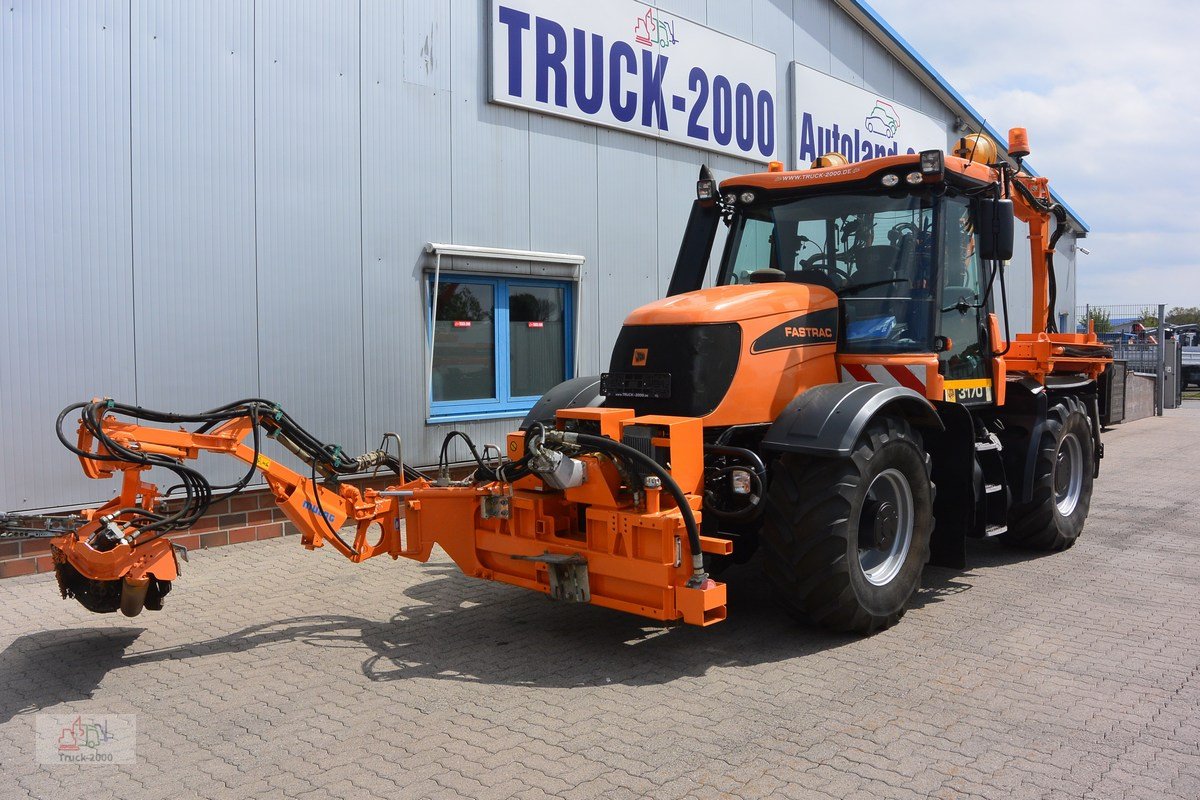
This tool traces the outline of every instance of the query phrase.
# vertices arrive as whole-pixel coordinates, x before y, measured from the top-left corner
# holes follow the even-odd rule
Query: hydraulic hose
[[[661,480],[664,487],[675,500],[680,511],[687,534],[692,557],[693,574],[688,583],[688,587],[697,588],[708,578],[703,566],[699,529],[692,509],[685,494],[668,471],[649,456],[620,442],[605,437],[579,433],[567,433],[563,435],[564,444],[576,443],[587,448],[620,456],[636,461]]]

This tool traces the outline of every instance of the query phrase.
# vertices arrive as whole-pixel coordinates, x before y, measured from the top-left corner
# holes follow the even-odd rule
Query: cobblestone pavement
[[[1200,438],[1200,407],[1114,429],[1087,529],[1075,549],[1041,559],[1007,551],[991,542],[971,543],[969,571],[928,569],[924,588],[899,626],[868,639],[833,636],[795,625],[773,608],[752,565],[731,576],[731,619],[711,629],[660,628],[612,611],[554,603],[540,596],[460,576],[448,562],[349,564],[330,552],[306,553],[293,538],[196,553],[164,612],[131,619],[94,615],[60,599],[49,576],[0,580],[0,797],[153,799],[193,797],[317,798],[525,797],[1200,798],[1200,482],[1193,453]],[[35,714],[137,714],[137,764],[37,766],[33,754]]]

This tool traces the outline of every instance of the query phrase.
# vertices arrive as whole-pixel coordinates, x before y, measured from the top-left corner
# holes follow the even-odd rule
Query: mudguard
[[[923,396],[908,388],[871,383],[837,383],[817,386],[807,390],[789,404],[767,431],[762,443],[763,449],[826,456],[848,456],[862,432],[872,418],[885,411],[905,418],[915,427],[943,431],[944,426],[931,403]]]
[[[600,393],[600,376],[585,376],[567,380],[548,390],[535,404],[522,421],[520,429],[525,431],[533,422],[554,423],[556,411],[561,409],[599,406],[605,399]]]
[[[1045,387],[1032,378],[1027,376],[1007,382],[1005,403],[999,416],[1005,427],[999,436],[1005,448],[1003,452],[1005,470],[1013,495],[1013,503],[1029,503],[1032,497],[1035,468],[1042,431],[1046,424],[1049,402]]]

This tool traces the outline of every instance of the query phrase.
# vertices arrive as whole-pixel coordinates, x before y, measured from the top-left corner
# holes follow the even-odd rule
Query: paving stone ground
[[[772,607],[753,564],[731,575],[730,620],[711,629],[665,628],[603,609],[556,604],[543,597],[461,576],[447,561],[349,564],[331,552],[307,553],[294,538],[197,552],[163,613],[129,619],[91,614],[61,599],[48,575],[0,582],[0,798],[90,798],[498,798],[775,797],[808,798],[1200,798],[1200,469],[1200,406],[1116,428],[1105,436],[1108,449],[1087,529],[1073,550],[1044,558],[1010,552],[992,542],[972,542],[969,570],[928,569],[925,586],[898,627],[867,639],[831,635],[794,624]],[[33,755],[36,714],[137,714],[136,764],[38,766]]]

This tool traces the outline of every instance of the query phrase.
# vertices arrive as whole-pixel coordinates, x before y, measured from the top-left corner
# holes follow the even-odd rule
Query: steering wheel
[[[919,230],[913,223],[902,222],[894,226],[889,230],[888,235],[889,242],[894,245],[902,238],[906,235],[918,236]]]
[[[830,273],[831,280],[835,276],[845,283],[850,280],[850,275],[848,271],[838,264],[836,258],[831,266],[829,260],[827,253],[822,252],[813,255],[801,262],[804,269],[820,270]]]

